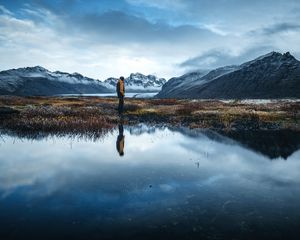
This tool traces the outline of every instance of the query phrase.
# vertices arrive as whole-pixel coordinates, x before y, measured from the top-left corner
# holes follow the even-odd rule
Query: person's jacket
[[[116,87],[118,88],[116,89],[117,91],[118,98],[124,97],[125,93],[125,90],[124,81],[123,81],[119,79],[119,80]]]

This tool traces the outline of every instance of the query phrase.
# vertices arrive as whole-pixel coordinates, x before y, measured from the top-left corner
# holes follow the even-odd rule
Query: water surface
[[[218,133],[207,131],[140,126],[119,128],[99,140],[71,137],[50,137],[34,139],[9,135],[1,135],[0,150],[0,239],[7,239],[188,239],[300,239],[300,138],[297,132],[276,132]]]
[[[158,94],[158,92],[140,92],[142,93],[127,92],[125,95],[125,97],[130,98],[151,98]],[[117,94],[115,93],[101,93],[97,94],[61,94],[57,96],[69,96],[80,97],[84,96],[91,97],[117,97]]]

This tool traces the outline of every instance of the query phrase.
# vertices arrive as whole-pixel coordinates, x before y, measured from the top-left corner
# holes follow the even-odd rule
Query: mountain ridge
[[[136,72],[138,73],[131,73],[129,77],[125,78],[125,88],[126,92],[159,92],[164,84],[167,82],[164,78],[159,78],[153,75],[146,75]],[[113,77],[106,79],[104,82],[105,86],[111,89],[115,89],[117,84],[118,78],[114,78]]]
[[[75,94],[86,94],[107,93],[111,93],[115,92],[115,85],[109,83],[108,79],[103,82],[97,79],[86,77],[77,72],[71,73],[56,71],[52,72],[41,66],[35,66],[33,67],[28,67],[5,70],[0,72],[0,95],[18,95],[22,96],[39,95],[44,95]],[[131,89],[139,91],[136,92],[159,92],[162,86],[166,81],[165,79],[159,78],[153,75],[144,75],[140,73],[136,73],[131,75],[126,79],[129,81],[126,87],[126,91],[130,92]],[[115,84],[118,79],[115,78],[109,78],[109,79],[114,79]]]
[[[215,99],[226,99],[265,98],[269,99],[276,98],[300,98],[300,62],[288,52],[283,54],[276,52],[270,52],[251,61],[249,61],[237,66],[226,66],[211,71],[205,75],[195,79],[192,83],[189,81],[185,81],[185,75],[179,77],[175,80],[170,79],[169,81],[176,81],[180,83],[178,87],[169,88],[168,86],[172,86],[172,82],[168,82],[162,89],[156,97],[163,98],[192,98]]]

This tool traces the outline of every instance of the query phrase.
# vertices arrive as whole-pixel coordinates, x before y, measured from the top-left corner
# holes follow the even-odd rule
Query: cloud
[[[207,30],[188,25],[175,27],[164,23],[151,23],[144,19],[117,11],[110,11],[103,14],[91,14],[87,13],[79,16],[69,15],[57,15],[47,9],[41,8],[34,8],[28,5],[21,10],[28,18],[22,19],[6,15],[0,15],[0,39],[5,42],[6,47],[0,48],[0,53],[8,57],[1,68],[21,67],[25,65],[42,65],[51,70],[60,70],[72,72],[78,72],[96,78],[104,79],[111,76],[128,75],[133,72],[153,73],[162,77],[168,77],[179,72],[173,69],[178,57],[182,59],[180,50],[177,56],[170,46],[180,44],[184,45],[192,42],[194,38],[208,39],[216,35]],[[26,60],[29,51],[31,55],[30,60]]]
[[[2,12],[4,14],[9,15],[13,15],[13,13],[6,8],[4,6],[0,5],[0,12]]]
[[[205,52],[195,57],[186,60],[179,64],[179,67],[184,68],[190,71],[198,69],[209,69],[221,67],[229,65],[238,65],[242,63],[253,59],[268,52],[276,50],[271,46],[265,46],[261,45],[263,46],[253,47],[247,49],[240,53],[236,54],[232,52],[219,49],[214,49]]]
[[[31,9],[24,9],[24,11],[33,15],[42,17],[39,21],[35,21],[29,18],[23,19],[8,15],[0,15],[0,39],[2,43],[0,49],[0,55],[5,57],[5,61],[1,61],[1,67],[2,69],[26,66],[35,65],[42,65],[50,69],[55,70],[62,68],[66,70],[71,70],[69,65],[79,66],[75,62],[74,55],[80,55],[78,50],[74,47],[79,40],[77,38],[68,36],[60,33],[47,24],[49,21],[56,25],[61,24],[59,19],[54,15],[49,12],[39,9],[35,11]]]
[[[300,30],[300,24],[298,23],[289,23],[283,22],[285,23],[279,23],[263,28],[259,30],[258,29],[258,33],[268,35],[272,35],[280,33],[285,33],[291,31],[295,32],[299,32]]]
[[[207,69],[214,68],[214,67],[222,65],[222,63],[227,62],[228,62],[228,58],[229,59],[235,58],[228,53],[226,53],[221,50],[218,50],[214,49],[216,50],[211,50],[204,53],[198,56],[191,58],[190,58],[179,64],[179,66],[184,68],[191,69],[195,69],[200,68]]]
[[[145,6],[152,7],[160,9],[166,9],[170,10],[179,9],[185,9],[186,5],[184,1],[178,0],[154,0],[150,1],[144,0],[127,0],[128,3],[135,5],[140,5]]]
[[[155,7],[159,9],[163,7],[166,13],[169,12],[176,11],[176,14],[166,14],[166,18],[171,22],[180,19],[182,23],[188,23],[192,22],[196,24],[200,24],[210,27],[220,33],[225,33],[229,32],[237,34],[245,33],[254,29],[259,28],[262,24],[267,23],[271,24],[277,21],[284,21],[291,20],[296,23],[299,22],[299,1],[295,0],[267,0],[263,1],[257,0],[250,1],[230,0],[217,0],[213,1],[207,0],[177,0],[173,5],[169,0],[155,1],[152,5],[152,1],[138,0],[126,0],[130,3],[147,7]],[[158,16],[163,18],[161,15]]]
[[[101,40],[107,42],[116,42],[119,44],[126,43],[132,43],[153,44],[165,42],[170,43],[170,41],[184,43],[184,41],[188,41],[192,38],[206,39],[208,38],[217,37],[215,33],[204,28],[200,28],[192,25],[188,25],[172,26],[164,22],[152,23],[142,18],[134,16],[118,11],[110,11],[103,14],[86,14],[80,17],[76,16],[77,17],[72,16],[68,19],[69,23],[67,26],[70,27],[71,23],[76,23],[71,26],[72,30],[77,31],[77,33],[83,29],[90,34],[89,37],[97,37],[97,40]]]
[[[299,19],[300,15],[295,9],[299,8],[299,2],[293,0],[285,1],[278,0],[254,1],[221,0],[213,1],[179,0],[173,1],[165,0],[155,1],[136,0],[112,1],[104,0],[100,2],[92,0],[87,3],[75,0],[65,0],[55,4],[51,1],[30,0],[17,4],[13,4],[9,1],[4,1],[0,9],[0,54],[5,61],[1,61],[0,70],[31,65],[41,65],[52,70],[59,70],[71,72],[79,72],[90,77],[104,79],[111,76],[128,75],[132,72],[142,72],[146,74],[155,74],[161,77],[170,78],[194,69],[212,68],[227,65],[240,63],[272,50],[287,51],[298,54],[300,53]]]

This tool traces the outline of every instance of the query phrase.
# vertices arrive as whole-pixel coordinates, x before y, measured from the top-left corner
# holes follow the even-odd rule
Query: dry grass
[[[182,125],[194,128],[229,129],[276,129],[291,128],[299,130],[300,126],[299,118],[300,114],[300,102],[294,103],[282,102],[263,104],[246,104],[239,102],[226,103],[219,101],[214,101],[163,99],[125,99],[125,122],[128,124],[133,124],[141,122],[159,124]],[[22,131],[39,131],[51,133],[67,133],[78,134],[85,133],[98,135],[111,129],[118,123],[119,119],[117,112],[118,99],[114,98],[80,97],[0,97],[0,128]],[[1,107],[6,109],[10,108],[17,111],[7,111],[12,113],[8,114],[1,113]]]

